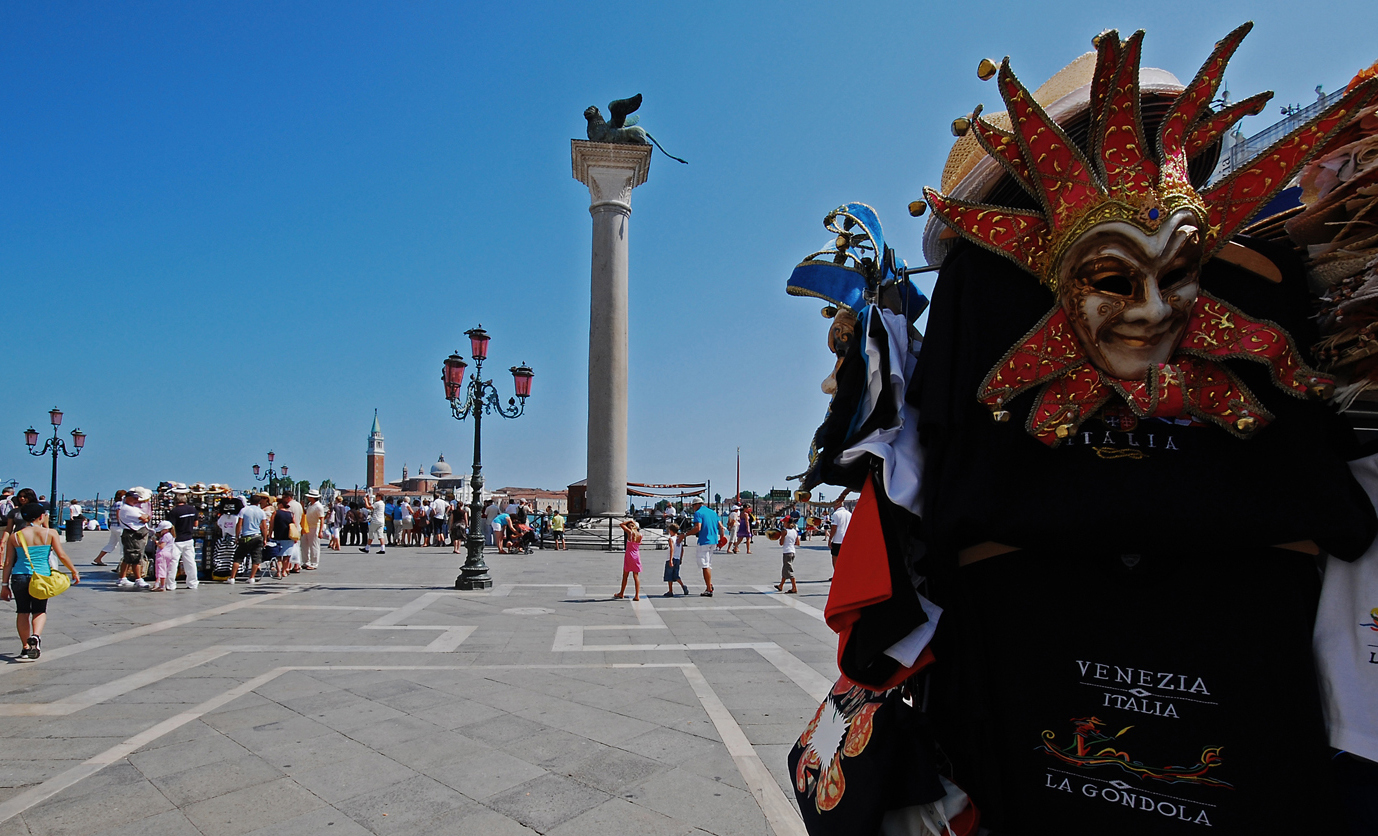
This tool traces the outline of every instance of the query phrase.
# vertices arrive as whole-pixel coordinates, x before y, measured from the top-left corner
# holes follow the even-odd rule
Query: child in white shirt
[[[666,560],[664,578],[668,586],[668,591],[662,597],[674,598],[674,586],[677,581],[683,590],[684,595],[688,596],[689,590],[680,577],[680,571],[683,555],[683,547],[687,535],[680,535],[677,524],[669,524],[666,530],[669,537],[670,558]]]
[[[782,580],[776,587],[778,591],[786,592],[788,594],[797,594],[798,591],[792,564],[797,552],[797,545],[799,541],[799,532],[795,526],[786,524],[780,540],[782,548]],[[784,585],[788,580],[792,588],[784,591]]]

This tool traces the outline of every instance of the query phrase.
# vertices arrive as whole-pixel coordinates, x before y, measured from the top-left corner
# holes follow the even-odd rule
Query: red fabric
[[[886,546],[882,532],[872,477],[868,477],[849,523],[837,558],[831,588],[825,610],[825,620],[829,627],[840,634],[856,622],[863,607],[887,600],[892,594]],[[844,638],[839,647],[846,645]]]
[[[948,820],[949,827],[956,836],[974,836],[978,831],[980,819],[979,811],[968,797],[967,806],[956,816]]]

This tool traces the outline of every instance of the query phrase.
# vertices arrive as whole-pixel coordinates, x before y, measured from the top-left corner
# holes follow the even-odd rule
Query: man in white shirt
[[[741,509],[739,505],[733,505],[727,519],[727,531],[729,539],[728,547],[728,551],[732,553],[737,553],[739,545],[738,531],[739,527]]]
[[[374,496],[369,519],[365,545],[360,548],[361,552],[368,553],[373,540],[377,539],[379,543],[379,554],[385,554],[385,545],[384,536],[386,513],[386,506],[381,496]]]
[[[431,546],[446,546],[446,536],[448,529],[449,505],[444,499],[437,495],[432,501],[430,507],[431,529]]]
[[[153,496],[147,489],[136,487],[127,492],[118,512],[119,523],[122,529],[121,540],[123,555],[116,586],[127,588],[135,586],[145,589],[149,587],[144,579],[141,568],[144,557],[144,550],[149,537],[148,523],[151,514],[141,506]]]
[[[831,526],[831,532],[829,542],[829,546],[834,567],[852,513],[845,508],[844,501],[848,491],[844,490],[833,504],[835,509],[830,518]]]
[[[310,490],[305,496],[311,504],[305,509],[302,528],[301,546],[303,569],[314,570],[318,568],[321,548],[320,539],[326,522],[327,510],[320,500],[320,493],[316,490]]]

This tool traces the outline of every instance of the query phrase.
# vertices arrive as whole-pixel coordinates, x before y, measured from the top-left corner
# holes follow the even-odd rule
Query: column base
[[[469,591],[478,590],[484,590],[492,588],[494,584],[490,576],[487,576],[486,569],[472,575],[467,575],[462,572],[456,579],[454,589],[459,590]]]

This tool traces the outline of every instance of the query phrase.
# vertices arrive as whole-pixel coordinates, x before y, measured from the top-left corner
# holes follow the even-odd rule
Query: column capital
[[[648,145],[639,145],[571,140],[573,177],[590,188],[591,212],[605,205],[630,213],[631,190],[647,181],[652,148]]]

